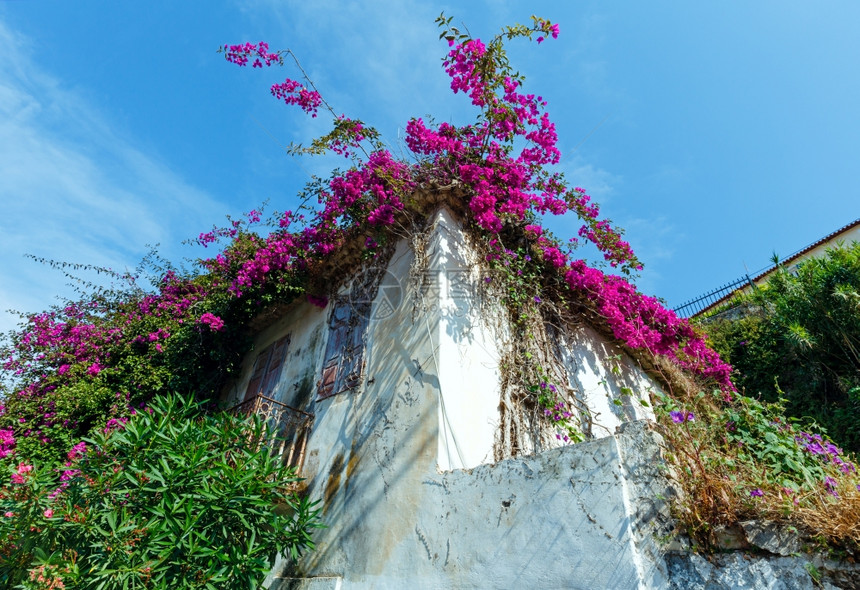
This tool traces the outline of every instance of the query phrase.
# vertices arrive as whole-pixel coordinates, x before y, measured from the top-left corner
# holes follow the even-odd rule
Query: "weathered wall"
[[[572,326],[568,333],[562,334],[560,350],[572,387],[579,392],[580,399],[589,409],[592,419],[590,436],[597,438],[610,435],[623,423],[638,420],[654,420],[650,392],[659,390],[660,386],[640,369],[633,360],[615,345],[606,341],[587,325]]]
[[[374,461],[366,467],[364,483],[381,482],[375,490],[353,488],[348,502],[336,505],[337,516],[320,538],[319,549],[302,560],[298,568],[273,581],[271,588],[305,587],[290,578],[327,576],[327,588],[533,588],[613,589],[663,587],[666,579],[662,564],[639,550],[639,532],[654,533],[636,510],[643,501],[648,503],[647,513],[653,517],[655,509],[665,517],[665,505],[655,506],[655,497],[631,498],[624,463],[653,466],[657,440],[643,423],[635,423],[632,432],[465,470],[440,473],[431,471],[416,479],[409,475],[412,456],[392,449],[386,461]],[[665,497],[667,489],[653,490]]]
[[[255,351],[289,333],[292,339],[276,399],[316,415],[303,469],[311,499],[321,500],[326,527],[314,536],[319,547],[281,575],[306,579],[303,587],[384,588],[464,588],[511,587],[622,588],[659,587],[665,575],[649,540],[664,521],[655,518],[669,492],[655,470],[659,462],[658,439],[641,423],[625,423],[651,415],[639,401],[654,384],[627,358],[587,327],[565,335],[561,347],[572,385],[580,391],[600,426],[593,434],[601,439],[492,464],[494,443],[499,426],[500,363],[505,314],[487,317],[487,306],[480,304],[478,258],[454,219],[445,211],[437,215],[417,260],[408,240],[398,243],[379,288],[368,325],[365,379],[356,392],[344,392],[318,402],[316,392],[326,346],[329,312],[300,301],[258,336]],[[254,362],[255,352],[245,362],[245,376],[230,393],[234,401],[244,394]]]

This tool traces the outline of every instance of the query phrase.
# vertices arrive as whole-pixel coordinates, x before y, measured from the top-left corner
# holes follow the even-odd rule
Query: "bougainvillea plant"
[[[277,215],[275,230],[263,236],[251,230],[261,220],[258,210],[226,227],[200,234],[197,241],[204,246],[225,240],[223,250],[201,263],[200,273],[184,277],[169,269],[159,280],[155,293],[143,293],[138,288],[98,293],[96,297],[28,317],[5,350],[4,370],[16,383],[0,425],[13,431],[19,450],[31,454],[46,448],[59,457],[83,434],[109,421],[129,416],[154,395],[170,390],[189,390],[205,396],[230,375],[248,342],[241,337],[242,326],[268,302],[288,299],[307,289],[309,275],[349,241],[363,238],[368,250],[376,249],[400,214],[411,207],[417,188],[456,184],[461,188],[469,224],[496,250],[489,257],[505,255],[502,231],[515,226],[527,237],[534,262],[594,308],[623,345],[670,358],[698,375],[714,380],[730,396],[733,389],[729,370],[692,327],[651,297],[644,296],[624,277],[642,268],[620,231],[600,216],[599,208],[582,188],[569,186],[556,166],[560,159],[555,127],[542,97],[524,91],[524,79],[509,67],[503,43],[518,38],[542,42],[559,36],[559,25],[534,17],[531,24],[508,27],[487,43],[459,32],[442,15],[437,21],[450,48],[443,62],[454,92],[464,94],[476,109],[476,120],[468,125],[430,124],[418,117],[407,122],[405,142],[412,154],[410,161],[399,160],[381,145],[378,132],[364,122],[336,114],[308,79],[303,83],[289,78],[270,87],[273,97],[314,116],[327,109],[333,120],[332,131],[305,147],[293,146],[296,153],[319,153],[327,149],[350,158],[353,167],[309,188],[320,206]],[[575,214],[581,222],[577,238],[593,243],[619,275],[608,274],[575,257],[576,239],[562,246],[541,225],[545,215]],[[221,50],[230,63],[257,68],[284,64],[289,51],[271,52],[263,42],[223,46]],[[324,302],[326,293],[309,292],[316,302]]]
[[[445,122],[431,126],[418,117],[407,122],[405,142],[419,163],[409,164],[396,160],[391,153],[366,138],[379,136],[363,123],[336,116],[328,148],[354,156],[354,169],[332,178],[319,194],[321,206],[298,230],[273,232],[251,256],[230,250],[207,263],[210,271],[223,274],[238,295],[245,287],[277,277],[280,273],[308,267],[308,252],[321,257],[337,249],[355,235],[393,224],[396,213],[404,209],[417,186],[457,183],[466,188],[466,205],[473,225],[485,233],[500,254],[505,253],[497,235],[507,226],[519,226],[528,237],[540,260],[562,277],[569,288],[591,300],[616,337],[627,346],[670,357],[695,373],[714,379],[727,393],[732,391],[729,366],[707,347],[702,337],[686,322],[662,306],[657,299],[640,294],[626,278],[605,273],[573,257],[573,251],[549,237],[539,219],[548,214],[560,215],[572,212],[580,219],[579,237],[594,244],[610,266],[627,275],[642,267],[620,232],[599,215],[599,209],[582,188],[568,186],[561,173],[552,169],[560,160],[555,128],[542,97],[523,92],[523,77],[513,72],[507,61],[503,43],[518,37],[541,41],[559,36],[559,25],[534,17],[531,26],[510,26],[486,45],[450,26],[451,18],[437,19],[451,49],[443,62],[454,92],[466,94],[478,111],[476,123],[458,127]],[[257,67],[283,63],[289,51],[270,54],[267,43],[223,46],[227,60],[240,66],[250,63]],[[293,80],[271,86],[273,95],[314,115],[323,102],[319,93]],[[280,223],[285,229],[296,219],[287,211]],[[355,157],[358,150],[368,154],[365,158]]]

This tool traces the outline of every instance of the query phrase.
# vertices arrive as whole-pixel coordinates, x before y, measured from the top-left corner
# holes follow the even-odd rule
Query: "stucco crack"
[[[592,514],[576,487],[577,481],[571,478],[570,481],[573,494],[576,502],[586,519],[590,522],[607,538],[611,540],[616,538],[608,532]],[[587,484],[592,482],[583,482]]]
[[[419,529],[417,525],[414,529],[420,541],[424,547],[427,553],[428,560],[433,561],[433,555],[426,537],[420,529]]]

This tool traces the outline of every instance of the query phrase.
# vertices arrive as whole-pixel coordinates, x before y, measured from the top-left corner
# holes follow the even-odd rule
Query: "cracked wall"
[[[255,339],[257,351],[289,332],[291,342],[276,399],[315,414],[302,475],[308,478],[307,494],[322,503],[325,528],[315,534],[317,548],[295,564],[280,561],[270,582],[272,588],[462,588],[499,587],[636,588],[661,573],[648,554],[638,550],[639,501],[629,495],[639,489],[625,484],[631,443],[614,432],[616,426],[643,415],[637,406],[629,413],[611,411],[604,438],[493,463],[494,444],[500,425],[501,341],[497,318],[483,318],[488,308],[469,299],[479,296],[480,267],[456,221],[444,210],[434,218],[422,247],[422,280],[415,280],[415,256],[408,239],[397,244],[380,282],[366,336],[366,364],[361,387],[318,401],[316,392],[328,335],[329,309],[323,310],[299,300]],[[603,345],[595,332],[564,336],[575,344],[565,362],[579,368],[602,363]],[[624,358],[617,373],[593,379],[591,394],[605,386],[607,399],[613,395],[613,379],[642,381]],[[235,400],[247,387],[252,360],[230,394]],[[647,429],[636,435],[651,440]]]

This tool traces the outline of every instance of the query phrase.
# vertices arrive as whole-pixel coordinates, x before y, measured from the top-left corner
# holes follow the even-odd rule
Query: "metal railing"
[[[284,464],[296,468],[297,473],[301,471],[308,439],[314,420],[314,415],[292,407],[262,395],[258,395],[232,407],[227,411],[235,415],[244,416],[257,415],[261,421],[269,425],[274,436],[272,441],[273,447],[273,452],[283,457]]]
[[[748,274],[731,282],[717,288],[699,297],[684,303],[673,310],[679,317],[691,317],[702,311],[734,291],[746,285],[754,285]]]

